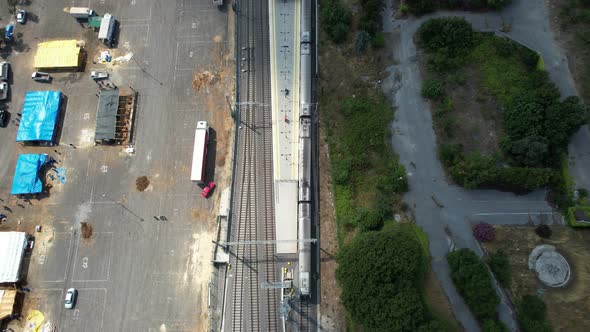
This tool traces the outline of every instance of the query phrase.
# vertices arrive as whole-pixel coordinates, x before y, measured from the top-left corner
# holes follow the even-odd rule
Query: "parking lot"
[[[214,237],[216,208],[220,192],[228,185],[229,148],[231,123],[225,96],[231,96],[231,83],[233,71],[228,38],[228,13],[213,6],[210,0],[32,0],[16,6],[30,12],[26,25],[15,25],[15,43],[1,53],[3,59],[11,63],[10,96],[5,106],[12,118],[7,128],[0,128],[0,199],[9,220],[0,226],[0,231],[18,230],[35,234],[35,247],[26,263],[26,286],[31,288],[21,309],[24,316],[32,309],[39,310],[62,331],[201,331],[206,329],[208,283],[211,272],[211,241]],[[91,70],[107,70],[110,75],[110,81],[119,87],[130,87],[138,92],[133,135],[134,154],[125,153],[122,146],[97,146],[93,145],[99,86],[89,78]],[[15,142],[18,119],[26,91],[58,90],[64,93],[66,105],[56,147],[23,146]],[[10,195],[16,159],[21,153],[47,153],[58,160],[57,166],[66,169],[66,183],[48,177],[49,195],[27,202]],[[51,73],[55,80],[50,84],[35,82],[30,78],[37,43],[56,39],[84,40],[87,57],[85,71]],[[111,12],[119,21],[118,45],[110,52],[113,58],[133,54],[132,59],[116,64],[101,64],[95,61],[101,50],[108,49],[97,40],[97,33],[84,27],[62,10],[70,6],[90,7],[100,15]],[[207,179],[218,182],[218,188],[208,200],[199,197],[200,188],[189,180],[195,126],[198,120],[207,120],[215,132],[216,142],[209,146],[210,152],[207,164]],[[200,92],[192,88],[193,75],[204,70],[219,74],[218,81]],[[73,286],[79,291],[74,310],[64,310],[63,301],[66,290]],[[93,237],[84,240],[79,232],[81,221],[93,225]],[[136,190],[136,178],[147,175],[151,185],[143,192]],[[24,326],[24,322],[13,321],[9,325],[17,331]],[[0,12],[3,24],[10,21],[3,7]],[[34,233],[34,225],[43,225],[41,233]],[[167,221],[155,220],[164,215]]]

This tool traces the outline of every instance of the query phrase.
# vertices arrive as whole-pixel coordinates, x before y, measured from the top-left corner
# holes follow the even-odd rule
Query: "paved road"
[[[436,154],[436,145],[429,104],[419,96],[422,79],[416,60],[416,47],[414,43],[414,34],[424,20],[437,16],[463,16],[478,30],[500,30],[503,23],[510,23],[512,28],[511,37],[540,51],[544,59],[551,78],[566,96],[575,93],[566,61],[553,38],[547,20],[547,10],[542,0],[530,1],[517,1],[501,13],[490,13],[474,14],[459,12],[441,12],[416,19],[392,21],[388,12],[384,14],[384,29],[390,32],[399,32],[400,40],[395,50],[399,64],[388,69],[390,76],[381,86],[388,95],[395,95],[396,117],[392,127],[394,133],[393,144],[409,174],[410,189],[404,200],[414,207],[416,220],[429,236],[433,268],[449,299],[455,315],[467,331],[479,331],[478,325],[452,284],[445,256],[449,249],[449,237],[460,247],[467,247],[479,252],[478,247],[471,234],[471,223],[485,221],[495,224],[523,224],[529,221],[538,222],[543,220],[560,222],[561,218],[554,214],[550,206],[544,201],[545,193],[541,191],[524,196],[489,190],[467,190],[448,183]],[[582,144],[588,134],[585,126],[577,135],[570,146],[570,156],[577,157],[572,172],[580,184],[586,182],[581,165],[590,154],[585,152],[590,146]],[[516,323],[503,295],[499,309],[500,317],[512,330],[516,330]],[[449,229],[450,237],[445,231],[445,226]]]
[[[35,224],[43,224],[43,233],[37,235],[37,242],[28,266],[28,282],[33,291],[27,295],[25,305],[42,310],[63,331],[172,331],[205,330],[207,325],[207,283],[210,273],[211,232],[217,191],[209,201],[198,197],[199,188],[190,182],[189,177],[194,129],[197,120],[208,120],[214,129],[223,127],[221,112],[225,99],[219,104],[206,98],[217,89],[196,93],[191,87],[192,75],[197,69],[219,70],[222,56],[226,51],[227,15],[213,6],[210,0],[91,0],[89,5],[100,14],[110,12],[120,19],[120,41],[115,56],[133,52],[135,59],[112,69],[113,82],[120,86],[129,85],[139,92],[135,137],[136,155],[124,155],[119,147],[94,147],[92,143],[97,105],[97,87],[89,78],[88,70],[101,67],[92,63],[99,49],[95,32],[84,29],[61,10],[68,6],[88,6],[89,1],[51,0],[36,0],[24,7],[32,13],[26,26],[17,26],[17,33],[22,33],[22,44],[6,58],[13,64],[14,81],[12,99],[8,106],[14,118],[22,105],[25,92],[37,89],[60,89],[67,97],[67,105],[60,137],[61,146],[55,148],[21,147],[14,142],[16,125],[0,130],[1,149],[0,196],[14,212],[8,214],[10,222],[1,226],[2,230],[11,229],[31,230]],[[29,205],[9,196],[16,155],[23,153],[50,153],[60,161],[58,165],[67,169],[66,184],[55,183],[49,196]],[[55,73],[53,85],[45,85],[31,81],[33,51],[37,42],[55,38],[74,38],[87,41],[88,63],[86,73]],[[63,295],[68,287],[79,288],[79,300],[75,310],[63,310]],[[83,220],[95,226],[92,241],[80,242],[78,228]],[[149,177],[152,185],[146,192],[136,192],[135,179],[142,174]],[[214,179],[216,144],[211,144],[207,177]],[[166,215],[168,222],[159,222],[152,217]]]

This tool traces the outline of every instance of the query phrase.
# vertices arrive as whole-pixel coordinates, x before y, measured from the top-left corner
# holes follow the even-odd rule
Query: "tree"
[[[551,138],[555,146],[564,147],[568,144],[570,136],[576,132],[581,125],[585,124],[588,120],[588,111],[581,100],[576,96],[567,97],[563,102],[556,102],[547,107],[545,119],[546,137]]]
[[[484,222],[481,222],[476,225],[473,229],[473,234],[475,238],[479,241],[484,242],[489,242],[494,240],[495,238],[495,231],[492,225],[489,224]]]
[[[383,231],[362,233],[356,236],[350,244],[343,248],[339,256],[339,265],[336,272],[336,276],[342,288],[342,301],[354,320],[369,329],[395,331],[414,331],[425,322],[426,311],[418,288],[424,277],[427,265],[423,250],[417,239],[413,225],[396,224],[392,227],[386,227]]]
[[[509,146],[503,146],[508,153],[512,155],[517,162],[522,165],[532,167],[539,167],[545,164],[549,157],[549,145],[545,137],[534,135],[535,136],[530,136],[511,142]]]
[[[482,327],[482,332],[508,332],[509,330],[501,321],[497,320],[492,320],[491,319],[483,322]]]
[[[539,237],[547,239],[551,237],[552,233],[552,231],[550,227],[548,225],[544,224],[540,224],[535,228],[535,232]]]

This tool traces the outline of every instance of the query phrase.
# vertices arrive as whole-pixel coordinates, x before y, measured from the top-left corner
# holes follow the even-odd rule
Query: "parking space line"
[[[106,279],[75,279],[75,278],[77,263],[76,264],[77,259],[74,261],[73,274],[72,281],[75,282],[86,282],[90,281],[95,282],[105,282],[109,280],[110,272],[110,268],[112,256],[112,248],[110,247],[114,242],[114,232],[95,232],[94,235],[103,234],[110,234],[111,236],[111,242],[108,248],[109,248],[109,252],[107,266],[106,265],[107,272]],[[76,246],[76,250],[75,257],[77,258],[78,256],[78,250],[79,246],[80,245]]]

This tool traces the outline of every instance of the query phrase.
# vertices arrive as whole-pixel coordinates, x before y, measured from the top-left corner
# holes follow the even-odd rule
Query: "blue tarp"
[[[61,99],[61,92],[57,91],[37,91],[33,92],[27,92],[25,98],[22,111],[22,118],[18,128],[16,142],[29,141],[49,141],[53,142],[57,122],[59,114]]]
[[[22,194],[42,193],[43,185],[42,181],[39,177],[39,171],[50,159],[47,154],[22,154],[18,156],[15,173],[13,181],[11,194],[15,195]]]

